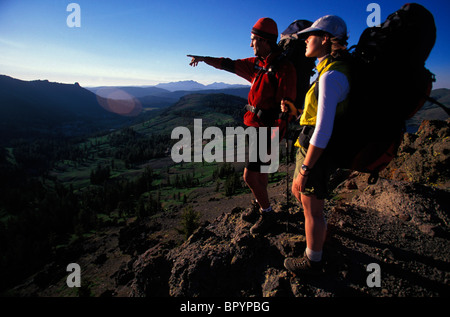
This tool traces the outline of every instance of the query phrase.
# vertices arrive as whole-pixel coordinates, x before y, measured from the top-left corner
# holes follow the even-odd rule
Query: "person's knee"
[[[255,180],[256,180],[252,172],[247,169],[244,170],[243,178],[246,184],[251,187],[255,184]]]
[[[301,201],[302,203],[305,216],[306,217],[318,218],[322,218],[323,216],[324,201],[320,199],[317,199],[316,196],[311,194],[309,195],[302,194],[301,197]]]
[[[251,188],[263,188],[267,187],[268,183],[268,178],[267,174],[260,173],[246,169],[245,170],[243,176],[243,178],[247,185]]]

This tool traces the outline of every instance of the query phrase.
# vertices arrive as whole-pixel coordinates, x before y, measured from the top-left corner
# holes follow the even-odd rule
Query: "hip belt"
[[[299,144],[303,147],[303,148],[308,149],[310,141],[314,132],[315,128],[315,126],[311,126],[305,125],[303,126],[301,126],[300,133],[298,139]]]
[[[268,110],[255,107],[249,104],[248,103],[245,107],[246,110],[256,114],[256,115],[264,124],[269,126],[273,124],[275,120],[281,117],[282,113],[276,110]]]
[[[246,110],[256,114],[259,118],[263,115],[263,110],[253,106],[249,104],[248,103],[245,107]]]

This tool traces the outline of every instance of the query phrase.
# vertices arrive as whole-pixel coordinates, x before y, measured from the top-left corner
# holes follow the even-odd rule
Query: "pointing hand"
[[[195,67],[197,66],[199,62],[203,62],[204,61],[204,57],[202,56],[191,55],[187,55],[187,56],[192,58],[190,64],[188,65]]]

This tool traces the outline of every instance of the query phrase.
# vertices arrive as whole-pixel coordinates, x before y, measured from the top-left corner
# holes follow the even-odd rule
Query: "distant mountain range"
[[[12,78],[8,76],[0,75],[0,143],[7,142],[12,139],[35,137],[47,135],[82,135],[109,128],[118,127],[125,123],[128,118],[114,113],[104,108],[95,94],[79,86],[79,84],[63,84],[50,82],[46,80],[24,81]]]
[[[25,81],[16,79],[5,75],[0,75],[0,144],[7,144],[14,139],[41,137],[47,137],[51,135],[62,136],[74,136],[85,135],[95,132],[118,128],[126,124],[131,124],[136,120],[144,120],[139,115],[145,112],[147,118],[152,116],[147,110],[166,108],[178,102],[182,97],[193,93],[210,94],[224,94],[247,98],[249,86],[233,85],[218,83],[205,86],[193,81],[163,84],[159,85],[171,89],[192,89],[190,90],[177,90],[173,91],[159,87],[98,87],[86,89],[77,84],[64,84],[52,82],[45,80]],[[207,89],[214,87],[218,89]]]
[[[89,90],[95,92],[102,89],[109,88],[118,88],[131,90],[138,95],[135,97],[141,97],[147,95],[151,95],[165,91],[173,92],[176,91],[192,91],[207,90],[228,89],[245,88],[249,89],[250,85],[233,84],[229,84],[221,82],[217,82],[207,85],[202,84],[192,80],[188,80],[184,81],[181,81],[165,83],[160,83],[156,85],[152,86],[111,86],[89,87],[85,87]]]
[[[249,91],[250,87],[249,85],[233,84],[228,84],[221,82],[216,82],[208,85],[204,85],[195,81],[190,80],[186,81],[180,81],[176,82],[162,83],[152,86],[110,86],[88,87],[85,88],[105,98],[107,93],[115,89],[119,89],[125,91],[133,96],[137,98],[143,97],[151,95],[154,96],[163,95],[167,95],[167,92],[188,91],[190,92],[195,91],[225,90],[229,89],[236,90],[240,89]]]
[[[143,108],[161,108],[169,106],[177,102],[182,97],[193,93],[212,94],[210,93],[218,94],[223,93],[247,99],[250,88],[250,86],[236,84],[216,83],[208,85],[204,85],[194,81],[178,81],[180,82],[163,83],[153,86],[111,86],[89,87],[85,88],[101,97],[111,99],[125,99],[136,98],[141,104]]]
[[[161,83],[156,85],[155,87],[164,89],[174,92],[172,91],[186,90],[190,91],[197,90],[224,89],[237,88],[249,88],[249,85],[232,84],[228,84],[221,82],[216,82],[212,84],[206,85],[201,84],[195,81],[189,80],[191,81],[182,81],[166,83]]]
[[[231,107],[230,102],[240,105],[246,101],[250,86],[221,84],[204,85],[191,81],[176,82],[144,87],[97,87],[83,88],[78,83],[72,84],[65,84],[50,82],[45,80],[27,81],[18,80],[4,75],[0,75],[0,144],[8,143],[12,139],[28,138],[46,135],[59,135],[78,136],[111,129],[116,129],[122,126],[132,124],[137,120],[141,122],[159,117],[162,112],[166,115],[172,110],[179,111],[180,103],[184,104],[184,114],[192,114],[199,113],[199,109],[205,108],[206,113],[202,111],[202,116],[212,118],[216,116],[226,123],[239,109]],[[435,104],[427,103],[407,124],[409,132],[415,132],[423,119],[433,119],[446,120],[449,116]],[[450,89],[437,89],[432,92],[432,97],[450,107]],[[221,109],[210,106],[214,104],[227,105],[227,113],[220,113]],[[192,94],[197,95],[195,98],[179,99]],[[215,94],[210,98],[201,98],[201,95]],[[238,99],[226,98],[222,95],[230,95]],[[161,109],[161,111],[149,111],[155,109]],[[188,109],[191,105],[194,109]]]

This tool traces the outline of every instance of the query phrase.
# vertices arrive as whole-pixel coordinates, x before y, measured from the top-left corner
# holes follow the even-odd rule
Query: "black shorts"
[[[337,167],[333,163],[333,159],[327,154],[329,153],[324,153],[319,159],[309,173],[308,176],[304,192],[301,192],[301,194],[306,195],[315,195],[317,199],[327,199],[329,192],[329,183],[331,175],[336,171]],[[297,151],[296,160],[296,166],[294,174],[294,179],[296,179],[301,170],[301,167],[306,157],[307,151],[304,147],[300,147]]]
[[[248,154],[246,162],[246,168],[251,171],[261,173],[261,166],[271,166],[271,160],[266,162],[262,162],[259,154],[260,152],[260,139],[263,132],[266,136],[267,144],[266,151],[269,156],[271,149],[271,128],[269,127],[265,129],[256,128],[256,138],[253,138],[247,135],[248,141]],[[252,154],[255,150],[256,154],[256,161],[252,158]]]

